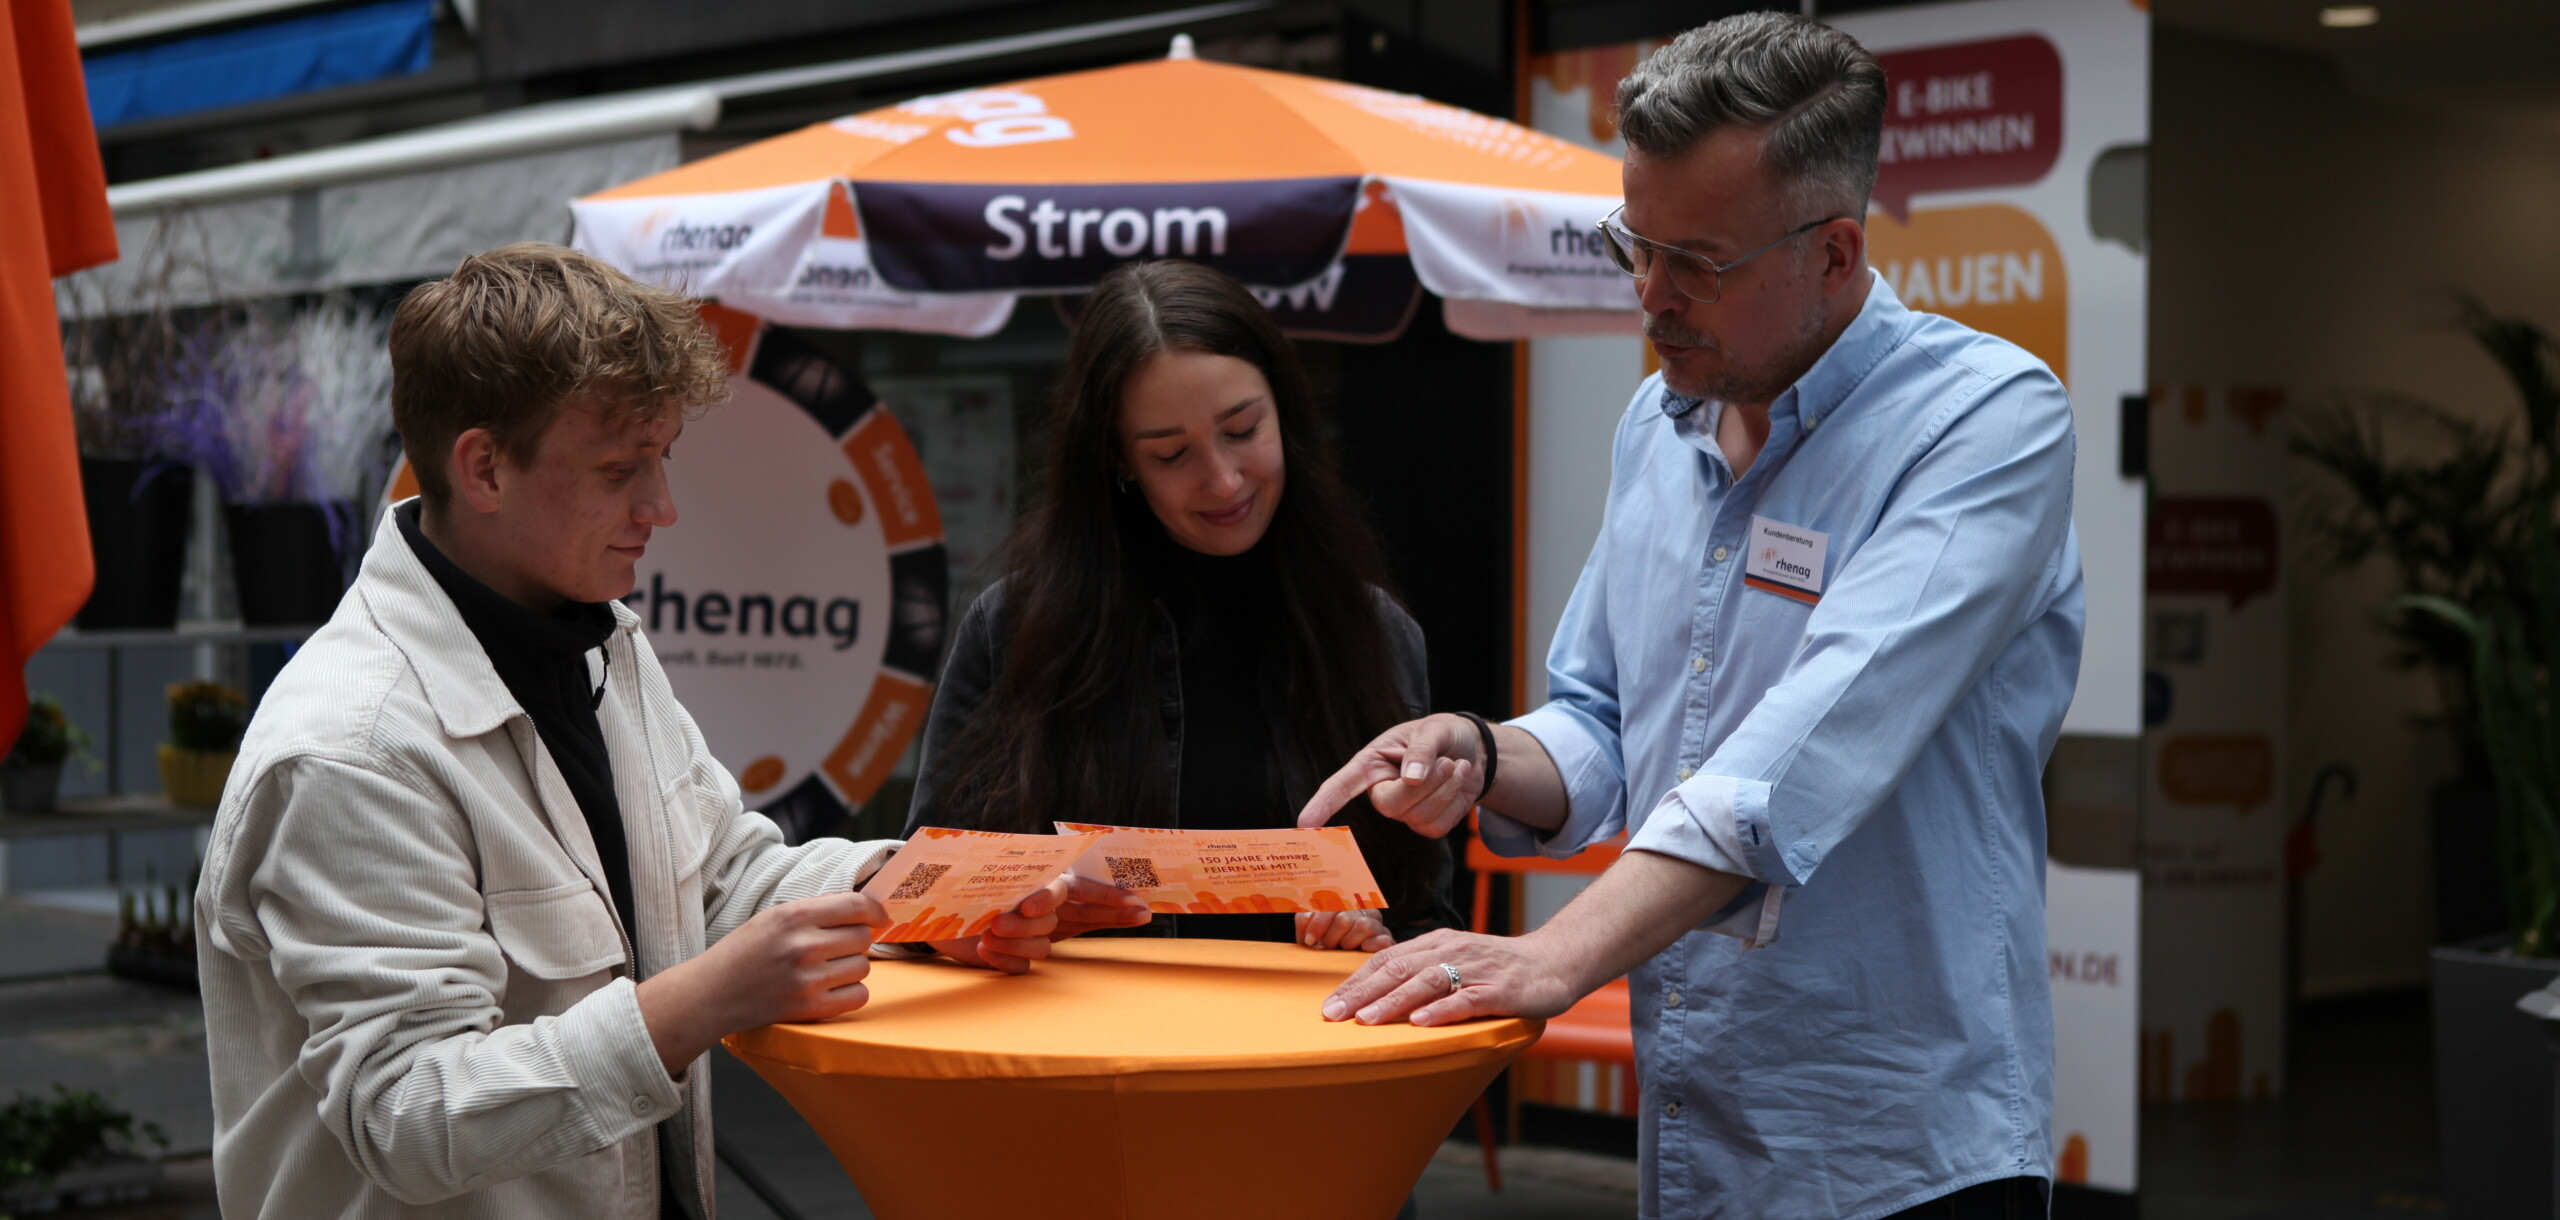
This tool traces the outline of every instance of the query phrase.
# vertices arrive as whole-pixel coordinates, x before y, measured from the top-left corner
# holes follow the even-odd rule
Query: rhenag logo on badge
[[[1794,577],[1800,582],[1810,580],[1813,575],[1812,568],[1782,557],[1780,552],[1774,547],[1765,547],[1760,554],[1763,564],[1778,572]]]
[[[1750,544],[1746,551],[1745,585],[1808,603],[1818,600],[1823,583],[1828,539],[1824,533],[1754,515],[1751,522]]]

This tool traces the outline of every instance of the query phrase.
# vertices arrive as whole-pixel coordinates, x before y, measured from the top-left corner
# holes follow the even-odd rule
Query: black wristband
[[[1483,781],[1476,803],[1481,804],[1492,792],[1498,768],[1498,748],[1492,726],[1481,716],[1472,712],[1460,711],[1455,713],[1473,724],[1480,738],[1483,754]]]

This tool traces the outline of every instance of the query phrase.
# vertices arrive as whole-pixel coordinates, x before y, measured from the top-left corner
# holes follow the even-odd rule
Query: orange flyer
[[[1056,822],[1061,836],[1080,836],[1088,846],[1074,859],[1074,873],[1144,895],[1151,909],[1163,913],[1261,913],[1382,909],[1386,904],[1350,829],[1338,826],[1238,831],[1210,831],[1122,827]]]
[[[1091,846],[1093,836],[1008,834],[930,827],[922,828],[859,889],[885,905],[892,924],[875,938],[882,944],[956,939],[980,935],[994,919],[1049,883]]]

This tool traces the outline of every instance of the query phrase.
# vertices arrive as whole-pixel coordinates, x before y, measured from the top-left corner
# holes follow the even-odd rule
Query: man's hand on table
[[[1014,974],[1027,973],[1033,961],[1046,959],[1052,942],[1099,928],[1139,926],[1152,917],[1142,900],[1114,886],[1071,874],[1063,874],[1004,914],[978,937],[930,942],[937,951],[958,961]]]
[[[1368,1025],[1407,1020],[1418,1026],[1442,1025],[1481,1017],[1511,1015],[1543,1018],[1562,1013],[1589,989],[1536,937],[1496,937],[1442,929],[1378,953],[1356,970],[1321,1006],[1327,1021],[1353,1019]],[[1442,962],[1459,970],[1461,984],[1453,991]]]
[[[774,1023],[821,1020],[860,1008],[867,1000],[868,953],[877,930],[887,924],[887,913],[875,898],[856,892],[844,892],[779,904],[762,911],[698,955],[640,982],[636,998],[646,1027],[670,1077],[678,1074],[725,1035]]]
[[[1646,850],[1629,850],[1549,922],[1521,937],[1497,937],[1441,930],[1378,954],[1358,968],[1320,1007],[1326,1020],[1356,1019],[1365,1025],[1406,1019],[1417,1025],[1440,1025],[1479,1017],[1509,1015],[1544,1018],[1559,1014],[1583,996],[1635,968],[1743,894],[1752,880]],[[1454,989],[1443,963],[1459,972]]]
[[[1376,952],[1391,947],[1396,940],[1375,911],[1299,912],[1295,917],[1297,941],[1309,948],[1354,950]]]

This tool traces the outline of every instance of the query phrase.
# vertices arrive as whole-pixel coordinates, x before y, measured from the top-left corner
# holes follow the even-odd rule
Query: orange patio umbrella
[[[1002,326],[1019,296],[1082,294],[1112,267],[1133,259],[1182,256],[1222,268],[1256,289],[1294,332],[1377,338],[1398,328],[1424,288],[1442,298],[1453,330],[1481,338],[1635,328],[1634,292],[1601,247],[1593,225],[1620,202],[1617,161],[1520,125],[1420,98],[1335,81],[1198,60],[1180,37],[1166,59],[933,96],[810,126],[575,201],[577,244],[633,274],[764,317],[797,324],[985,335]]]
[[[11,0],[0,26],[0,754],[14,744],[26,714],[25,661],[74,615],[89,595],[94,577],[52,278],[116,258],[117,249],[68,0]]]

